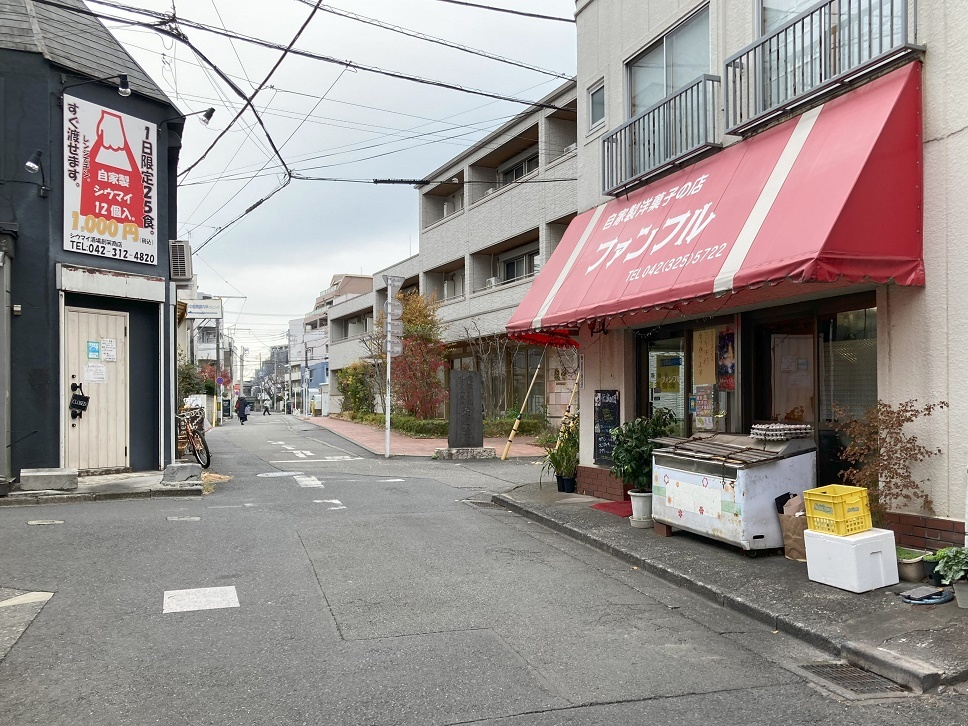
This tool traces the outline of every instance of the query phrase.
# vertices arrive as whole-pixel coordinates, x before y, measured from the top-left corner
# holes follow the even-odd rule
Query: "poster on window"
[[[65,94],[64,101],[64,249],[72,252],[151,265],[157,265],[157,196],[156,192],[157,128],[154,124]]]

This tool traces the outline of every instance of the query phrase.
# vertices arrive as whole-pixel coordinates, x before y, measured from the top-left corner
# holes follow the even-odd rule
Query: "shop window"
[[[730,415],[735,408],[736,386],[735,331],[732,325],[722,325],[692,331],[692,351],[691,390],[687,401],[692,433],[703,432],[727,432],[731,430]]]
[[[777,322],[763,323],[756,326],[754,333],[753,418],[755,422],[777,421],[782,422],[814,423],[816,403],[815,384],[816,374],[814,340],[814,317]]]
[[[839,483],[839,473],[844,466],[838,457],[845,443],[834,427],[839,412],[842,417],[854,418],[862,415],[877,402],[877,349],[876,308],[870,308],[821,316],[818,321],[820,429],[819,434],[819,484]]]

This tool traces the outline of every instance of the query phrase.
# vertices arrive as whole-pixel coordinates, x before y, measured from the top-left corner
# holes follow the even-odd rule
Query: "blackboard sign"
[[[611,431],[620,425],[619,398],[619,390],[595,390],[594,395],[594,460],[596,464],[611,463],[611,456],[614,446]]]

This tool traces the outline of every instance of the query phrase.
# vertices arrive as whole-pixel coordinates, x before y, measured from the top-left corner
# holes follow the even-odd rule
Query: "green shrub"
[[[373,375],[372,367],[360,361],[356,361],[348,366],[335,372],[339,389],[343,396],[343,406],[345,411],[359,414],[370,413],[374,412]]]

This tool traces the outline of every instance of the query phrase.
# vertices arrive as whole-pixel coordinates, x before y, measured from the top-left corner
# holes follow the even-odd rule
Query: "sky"
[[[244,114],[196,167],[180,179],[178,236],[192,242],[194,267],[201,291],[225,297],[225,324],[253,362],[268,346],[285,343],[286,322],[311,310],[316,297],[338,273],[370,274],[418,252],[418,191],[411,185],[383,185],[295,180],[232,226],[230,222],[281,184],[285,177],[251,111]],[[388,77],[289,54],[254,100],[270,135],[291,168],[305,175],[371,180],[423,178],[527,106]],[[529,101],[541,99],[564,82],[561,78],[466,53],[318,10],[293,47],[333,58]],[[567,76],[576,73],[575,24],[516,16],[432,0],[333,0],[322,7],[353,13]],[[243,106],[240,97],[185,46],[150,30],[104,21],[130,53],[185,114],[214,107],[217,111],[208,128],[191,117],[186,121],[179,170],[192,166]],[[287,46],[313,11],[314,0],[174,0],[119,0],[128,6],[174,13],[178,17]],[[247,94],[258,87],[283,53],[182,26],[192,44]],[[572,19],[575,0],[475,0],[480,4]],[[126,13],[88,1],[93,10],[121,15]]]

